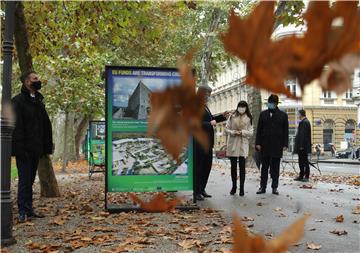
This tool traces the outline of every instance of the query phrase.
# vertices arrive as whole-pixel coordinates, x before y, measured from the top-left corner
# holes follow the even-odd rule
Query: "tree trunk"
[[[251,113],[253,117],[253,122],[254,134],[250,139],[250,143],[249,156],[251,157],[253,154],[255,150],[255,145],[256,133],[258,122],[259,116],[261,112],[262,105],[261,98],[261,94],[260,90],[256,89],[255,88],[251,86],[247,86],[248,102]]]
[[[46,155],[42,156],[39,162],[38,169],[38,173],[40,181],[41,191],[41,197],[59,197],[61,196],[52,165],[51,159],[50,159],[49,155]]]
[[[17,51],[17,55],[20,69],[22,74],[26,73],[32,70],[33,70],[32,57],[30,50],[29,44],[29,40],[27,32],[25,16],[24,15],[24,8],[23,3],[20,1],[16,3],[15,16],[14,32],[16,49]]]
[[[91,117],[87,116],[83,116],[81,120],[77,127],[75,138],[75,149],[76,159],[79,160],[80,158],[80,146],[84,138],[86,132],[87,126],[88,128],[88,123]]]
[[[68,163],[67,148],[67,142],[68,128],[69,116],[69,112],[65,112],[65,118],[64,131],[64,135],[63,152],[63,157],[62,172],[66,172],[66,168]]]
[[[23,3],[19,1],[16,3],[14,31],[15,43],[18,61],[21,72],[23,74],[33,70],[32,57],[30,50],[29,41],[24,13],[24,8]],[[41,158],[39,163],[38,170],[38,174],[40,182],[41,190],[41,196],[48,197],[53,197],[60,196],[60,194],[51,161],[48,155],[46,158]]]
[[[219,8],[215,8],[213,11],[211,20],[208,32],[207,31],[207,36],[202,55],[201,60],[200,82],[201,85],[208,85],[208,82],[210,74],[211,58],[211,54],[212,50],[211,50],[214,39],[215,38],[213,37],[218,35],[214,35],[215,30],[218,28],[221,16],[221,11]]]
[[[65,113],[58,113],[54,118],[53,124],[54,136],[54,142],[56,147],[55,151],[53,155],[53,161],[62,161],[63,159],[64,144],[66,145],[67,157],[67,161],[76,161],[75,146],[75,137],[77,126],[74,122],[74,113],[68,113],[67,134],[66,143],[64,143],[65,125]]]

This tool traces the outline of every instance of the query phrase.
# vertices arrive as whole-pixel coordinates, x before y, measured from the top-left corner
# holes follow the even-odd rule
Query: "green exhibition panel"
[[[167,191],[193,191],[193,155],[191,142],[181,155],[181,162],[178,164],[165,152],[159,140],[148,136],[147,133],[147,121],[150,111],[150,96],[151,92],[165,89],[167,87],[180,84],[180,77],[176,69],[106,66],[106,192],[144,192]]]
[[[105,164],[105,121],[90,121],[89,124],[89,129],[85,145],[87,153],[86,157],[91,164],[96,165],[101,165]]]

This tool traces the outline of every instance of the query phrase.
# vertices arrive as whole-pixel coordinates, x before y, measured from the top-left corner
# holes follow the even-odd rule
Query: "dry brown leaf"
[[[28,246],[26,247],[32,250],[39,249],[40,249],[40,244],[32,242],[33,241],[30,241],[24,245]]]
[[[57,225],[61,226],[64,225],[65,221],[64,219],[60,218],[56,218],[49,223],[50,224]]]
[[[181,84],[177,86],[173,86],[166,89],[164,91],[154,92],[150,95],[151,110],[149,118],[148,134],[159,138],[166,151],[179,163],[179,156],[183,151],[191,135],[207,150],[209,146],[207,135],[202,128],[202,118],[205,108],[205,93],[201,91],[196,93],[196,79],[190,65],[194,51],[192,51],[184,58],[186,59],[178,64],[178,68],[181,78]]]
[[[177,198],[170,200],[166,200],[166,199],[163,193],[158,193],[148,202],[143,201],[134,194],[133,193],[129,193],[130,198],[136,203],[140,205],[141,206],[139,207],[148,212],[167,212],[175,209],[176,205],[180,203],[181,203],[181,199]]]
[[[304,224],[309,215],[305,215],[299,219],[284,231],[278,236],[271,240],[265,240],[263,236],[259,235],[249,236],[245,228],[237,216],[234,217],[233,222],[234,222],[233,231],[234,244],[233,251],[235,253],[247,253],[258,252],[277,253],[284,252],[290,247],[294,244],[298,242],[303,236],[304,230]]]
[[[313,186],[309,184],[302,184],[304,185],[300,186],[300,188],[307,189],[313,189]]]
[[[342,223],[344,220],[344,219],[343,215],[340,215],[336,217],[336,222]]]
[[[321,249],[322,246],[318,244],[313,243],[315,242],[309,242],[311,243],[307,242],[307,247],[308,249],[317,250]]]
[[[279,61],[274,64],[273,59],[269,57],[271,44],[271,35],[273,31],[274,20],[274,6],[275,2],[271,1],[264,1],[257,5],[251,15],[244,19],[237,17],[234,12],[231,13],[229,19],[229,28],[226,34],[221,35],[225,50],[246,61],[247,64],[248,74],[246,82],[258,88],[264,88],[275,93],[280,93],[285,94],[290,97],[294,97],[284,85],[282,77],[286,74],[286,63],[283,61]],[[287,50],[287,46],[283,45],[283,50]],[[277,56],[272,55],[274,59]]]
[[[331,90],[335,91],[338,95],[343,93],[352,88],[352,81],[351,76],[355,68],[360,68],[360,53],[351,53],[353,54],[348,54],[344,56],[340,59],[329,63],[320,76],[319,83],[323,90]]]
[[[332,231],[329,232],[335,234],[339,236],[343,235],[347,235],[348,234],[347,231],[343,230],[336,230],[336,229]]]
[[[244,215],[241,219],[241,221],[254,221],[254,218],[245,216]]]
[[[341,61],[346,54],[360,53],[360,30],[357,26],[360,22],[360,12],[357,8],[357,1],[349,2],[337,1],[331,9],[328,1],[311,1],[304,16],[307,24],[307,30],[301,37],[289,36],[275,41],[271,40],[274,22],[274,1],[262,1],[246,19],[239,18],[232,12],[229,18],[229,28],[227,33],[221,35],[225,50],[246,61],[248,70],[247,83],[258,88],[263,88],[275,93],[281,93],[293,98],[293,96],[284,85],[284,81],[289,78],[296,78],[302,88],[320,76],[325,66],[332,62]],[[338,67],[335,72],[329,72],[328,79],[324,77],[323,86],[331,90],[342,91],[348,87],[347,78],[353,71],[355,65],[349,64],[349,60],[340,63],[342,70],[340,75]],[[342,20],[342,24],[334,26],[333,21]]]
[[[360,205],[357,205],[355,209],[354,209],[352,213],[355,214],[360,214]]]
[[[182,247],[182,248],[186,250],[196,246],[199,247],[201,246],[201,241],[197,240],[184,240],[181,242],[177,244]]]
[[[0,248],[0,253],[10,253],[12,252],[6,249]]]

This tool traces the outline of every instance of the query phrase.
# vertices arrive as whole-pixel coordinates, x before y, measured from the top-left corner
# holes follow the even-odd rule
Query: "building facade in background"
[[[280,101],[279,108],[287,113],[289,117],[289,151],[293,151],[296,132],[298,124],[297,111],[300,109],[305,109],[309,120],[311,124],[313,144],[321,144],[325,151],[330,151],[331,144],[334,144],[337,150],[345,149],[352,142],[360,146],[360,70],[355,70],[353,77],[353,89],[349,90],[343,94],[339,95],[333,92],[323,92],[317,81],[310,84],[302,91],[296,80],[286,80],[285,84],[292,93],[297,96],[302,96],[302,100],[298,101],[286,98],[284,95],[280,95]],[[209,107],[213,114],[217,114],[235,110],[237,103],[241,100],[248,100],[248,89],[244,82],[246,74],[246,64],[239,62],[226,69],[219,76],[218,81],[212,84],[213,90],[209,103]],[[289,26],[287,27],[279,27],[275,32],[274,38],[278,39],[291,34],[302,34],[304,27],[297,27]],[[216,126],[215,133],[215,150],[218,150],[226,144],[226,136],[224,133],[225,122]],[[270,94],[266,91],[261,91],[263,109],[266,109],[266,99]]]

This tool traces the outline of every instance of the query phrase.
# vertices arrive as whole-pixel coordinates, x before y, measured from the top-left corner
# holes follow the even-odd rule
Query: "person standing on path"
[[[202,122],[202,127],[204,131],[208,136],[209,150],[205,151],[201,145],[194,139],[194,160],[196,175],[196,183],[195,196],[196,200],[204,200],[204,196],[206,198],[212,197],[205,190],[207,184],[211,169],[212,165],[213,154],[214,138],[214,128],[218,122],[222,122],[226,120],[227,112],[221,115],[213,116],[209,109],[205,104],[205,108],[203,117]],[[206,85],[198,86],[198,91],[205,92],[206,94],[205,100],[209,99],[212,91],[211,87]]]
[[[311,128],[309,120],[306,117],[306,111],[302,109],[298,111],[298,113],[300,120],[300,124],[299,122],[297,133],[295,138],[295,142],[294,153],[299,155],[298,156],[298,161],[299,165],[300,173],[298,177],[293,180],[297,181],[302,181],[307,182],[309,181],[310,169],[308,158],[308,154],[311,154]]]
[[[52,154],[53,150],[52,132],[51,123],[45,108],[43,101],[43,96],[37,91],[41,89],[41,83],[36,72],[31,71],[22,75],[20,79],[23,84],[20,93],[13,98],[12,102],[16,120],[15,127],[12,138],[12,155],[15,156],[19,179],[18,188],[17,201],[19,212],[19,222],[24,222],[29,218],[41,218],[45,216],[35,212],[33,208],[33,192],[32,187],[35,180],[39,160],[42,155]]]
[[[239,172],[240,180],[239,195],[244,197],[244,191],[245,173],[246,175],[245,166],[245,162],[249,152],[249,138],[253,135],[252,116],[249,109],[248,105],[246,101],[240,101],[237,106],[237,108],[233,114],[229,118],[226,125],[225,130],[227,137],[226,156],[229,157],[231,164],[231,168],[232,188],[229,195],[233,195],[236,193],[237,185],[237,161],[239,164]]]
[[[255,146],[257,150],[261,152],[261,158],[262,162],[261,169],[261,180],[260,187],[256,194],[262,194],[266,193],[267,181],[268,181],[269,167],[272,180],[272,193],[278,195],[279,193],[277,189],[278,185],[280,166],[280,160],[284,150],[286,150],[288,146],[288,128],[289,126],[287,114],[278,108],[279,99],[277,95],[271,94],[268,99],[267,110],[261,112],[258,123]]]

